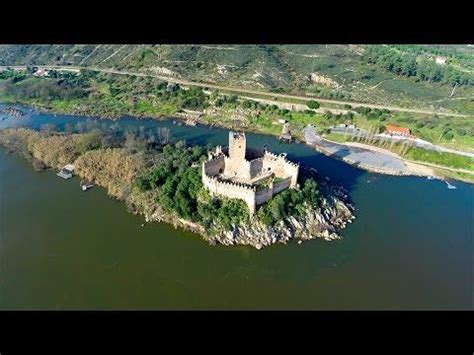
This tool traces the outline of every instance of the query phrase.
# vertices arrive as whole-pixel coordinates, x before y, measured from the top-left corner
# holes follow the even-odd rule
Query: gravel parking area
[[[303,131],[306,143],[314,146],[329,155],[333,155],[351,164],[371,170],[395,174],[409,174],[409,170],[403,161],[397,157],[383,153],[357,147],[351,147],[344,145],[330,142],[323,139],[317,134],[312,126],[307,126]]]

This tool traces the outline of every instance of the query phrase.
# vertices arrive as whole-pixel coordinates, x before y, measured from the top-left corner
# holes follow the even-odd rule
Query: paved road
[[[71,71],[77,72],[81,69],[91,70],[106,73],[144,77],[152,77],[171,82],[183,85],[192,86],[222,90],[239,93],[244,93],[256,95],[266,96],[270,98],[276,98],[293,99],[305,101],[316,100],[321,103],[344,105],[351,105],[353,108],[358,107],[365,107],[381,109],[387,109],[391,111],[405,112],[447,116],[460,117],[468,117],[468,115],[452,113],[434,110],[414,109],[391,106],[348,101],[344,101],[320,98],[319,97],[283,94],[279,93],[273,93],[256,90],[232,87],[207,83],[197,82],[171,77],[155,74],[113,69],[109,68],[103,68],[84,66],[65,66],[43,65],[34,65],[39,68],[58,70]],[[13,68],[24,69],[28,66],[0,66],[0,69]]]

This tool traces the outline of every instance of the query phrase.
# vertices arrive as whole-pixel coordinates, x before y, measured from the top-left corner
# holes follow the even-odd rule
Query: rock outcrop
[[[267,226],[253,217],[248,225],[237,225],[230,231],[220,231],[214,235],[208,235],[204,237],[212,244],[235,245],[251,245],[258,249],[280,242],[285,244],[292,239],[309,240],[320,238],[329,241],[340,239],[338,232],[346,227],[355,217],[353,214],[353,207],[334,196],[329,196],[322,199],[322,207],[312,208],[308,206],[304,215],[299,217],[292,216],[280,221],[274,226]],[[218,230],[219,226],[213,226]]]
[[[222,244],[227,246],[240,245],[249,245],[259,249],[278,243],[288,243],[291,239],[306,240],[311,240],[319,238],[329,241],[341,239],[339,232],[355,219],[353,206],[348,200],[347,194],[341,189],[329,187],[326,183],[322,183],[324,194],[318,207],[314,208],[307,206],[304,215],[297,217],[293,216],[283,219],[273,226],[264,225],[256,216],[250,216],[250,223],[246,224],[233,225],[232,230],[226,230],[216,223],[206,229],[198,224],[183,220],[164,211],[156,201],[156,195],[148,192],[148,196],[143,195],[139,198],[135,197],[127,201],[135,213],[143,214],[147,222],[156,221],[170,223],[176,228],[180,228],[192,231],[199,234],[212,245]],[[141,199],[141,203],[136,202]]]

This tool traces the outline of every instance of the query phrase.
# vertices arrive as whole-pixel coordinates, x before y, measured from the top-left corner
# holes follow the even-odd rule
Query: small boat
[[[429,180],[433,180],[436,178],[433,176],[428,176],[427,179]]]
[[[457,189],[457,187],[451,184],[447,181],[445,181],[447,185],[448,189]]]
[[[73,177],[74,165],[70,164],[68,164],[62,168],[57,174],[57,176],[58,176],[65,179],[69,179]]]
[[[82,190],[82,191],[86,191],[94,186],[95,185],[91,182],[86,180],[85,181],[81,181],[80,185]]]

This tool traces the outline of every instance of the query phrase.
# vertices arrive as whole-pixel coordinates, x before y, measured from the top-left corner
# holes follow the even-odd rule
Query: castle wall
[[[294,188],[297,186],[297,182],[299,171],[299,165],[296,164],[291,162],[287,161],[285,165],[284,164],[284,168],[286,175],[291,177],[290,183],[289,187]]]
[[[273,184],[256,192],[255,197],[255,201],[257,206],[262,204],[264,203],[273,197],[273,196],[289,187],[291,182],[291,178],[289,176],[288,178],[282,181]]]
[[[274,195],[286,189],[290,186],[291,182],[291,178],[288,178],[284,180],[283,181],[277,182],[273,184],[273,195]]]
[[[283,156],[274,154],[269,152],[265,152],[263,163],[263,167],[262,167],[264,171],[271,171],[278,177],[282,178],[291,177],[290,187],[296,187],[298,175],[299,168],[298,164],[289,161]]]
[[[262,173],[263,165],[263,158],[258,158],[251,161],[250,160],[249,169],[249,175],[250,179],[252,179],[256,177]]]
[[[208,161],[204,163],[204,171],[207,175],[212,176],[218,175],[224,171],[224,165],[225,163],[224,156],[222,155],[218,157]]]
[[[273,194],[273,189],[267,187],[258,191],[257,192],[255,196],[255,201],[257,206],[262,204],[272,198]]]
[[[207,175],[203,174],[202,180],[205,187],[209,190],[211,194],[225,196],[223,197],[242,199],[247,205],[251,214],[255,213],[256,208],[255,199],[255,190],[248,186],[231,182],[220,181],[215,177],[211,177]]]

